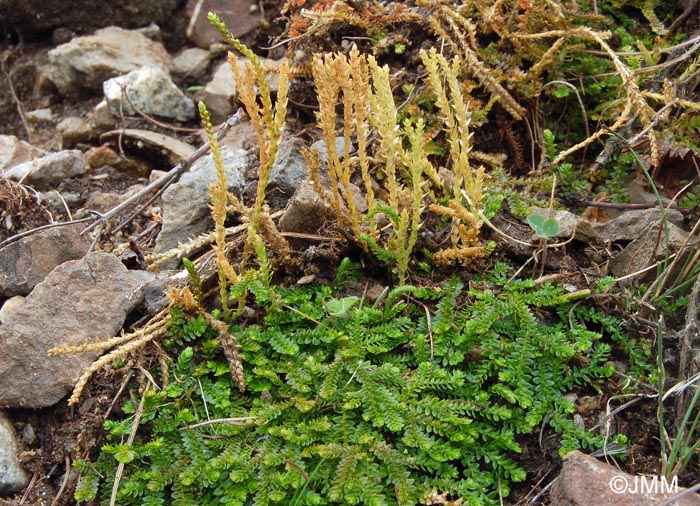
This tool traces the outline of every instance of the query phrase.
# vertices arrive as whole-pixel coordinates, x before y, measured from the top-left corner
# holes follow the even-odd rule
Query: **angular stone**
[[[97,31],[91,36],[79,37],[48,52],[51,68],[51,78],[62,96],[76,96],[86,92],[93,93],[101,91],[104,81],[147,65],[160,65],[169,69],[172,65],[170,57],[162,44],[153,41],[139,33],[116,27],[109,27]]]
[[[202,48],[207,49],[214,43],[222,40],[221,35],[212,27],[207,18],[207,12],[215,12],[226,25],[234,37],[238,38],[256,28],[262,20],[262,14],[254,0],[188,0],[186,13],[190,20],[186,33],[189,40]]]
[[[607,242],[626,241],[631,241],[639,237],[644,231],[664,217],[664,211],[658,208],[652,208],[650,209],[637,209],[625,211],[617,217],[606,222],[595,223],[592,225],[594,229],[603,240]],[[682,213],[673,209],[667,209],[665,212],[665,219],[678,226],[682,225],[684,219]]]
[[[558,239],[567,240],[575,233],[575,239],[590,244],[602,244],[603,242],[587,219],[583,218],[565,210],[552,210],[533,207],[532,212],[543,217],[553,219],[559,224],[559,231],[556,236]]]
[[[156,241],[155,251],[161,253],[176,247],[193,237],[213,229],[213,223],[211,218],[209,185],[216,182],[217,175],[213,160],[209,156],[198,159],[189,170],[181,176],[178,182],[168,187],[163,194],[162,199],[163,214],[161,231]],[[240,197],[244,186],[244,174],[248,166],[247,151],[222,147],[221,151],[227,179],[228,189],[236,195]]]
[[[174,119],[181,121],[188,121],[195,118],[195,105],[172,81],[169,72],[160,65],[147,65],[126,74],[106,81],[103,86],[105,98],[110,109],[111,114],[115,116],[136,114],[134,106],[145,114]]]
[[[45,155],[42,151],[34,147],[26,142],[19,139],[13,135],[0,135],[0,175],[3,175],[6,170],[14,166]]]
[[[57,266],[67,261],[82,258],[89,249],[89,243],[79,235],[83,225],[75,224],[43,230],[20,239],[0,249],[0,297],[11,297],[15,295],[27,295],[39,283]]]
[[[142,285],[154,275],[141,271],[129,271],[114,255],[104,252],[94,252],[81,259],[64,263],[52,271],[30,294],[23,305],[12,311],[0,328],[0,406],[39,408],[53,405],[71,391],[83,369],[91,364],[99,354],[94,352],[53,356],[48,356],[48,350],[54,347],[71,346],[112,337],[122,328],[127,315],[142,299]]]
[[[6,171],[4,176],[15,181],[19,181],[38,190],[50,190],[55,188],[65,179],[80,177],[88,171],[89,167],[82,152],[75,150],[66,150],[49,154],[29,162],[17,165]]]
[[[565,455],[562,469],[549,493],[550,506],[580,506],[603,505],[628,506],[657,506],[684,490],[678,486],[678,491],[667,492],[660,477],[657,477],[657,489],[650,485],[650,493],[642,487],[646,484],[652,484],[653,477],[632,476],[612,466],[599,461],[578,451]],[[700,495],[691,494],[672,503],[678,506],[700,506]],[[667,485],[672,486],[670,480]]]
[[[191,82],[197,82],[201,83],[205,78],[209,66],[214,56],[214,52],[199,48],[188,48],[179,53],[173,60],[173,65],[172,74],[179,79],[184,79]]]
[[[335,215],[330,205],[321,197],[317,194],[312,185],[308,180],[304,180],[299,185],[296,191],[288,203],[284,213],[280,219],[279,224],[280,230],[284,232],[290,232],[310,234],[319,234],[328,223],[335,223]]]
[[[212,122],[217,123],[222,122],[237,109],[235,101],[237,86],[232,70],[228,61],[223,61],[214,70],[212,77],[203,90],[194,95],[197,101],[204,101],[212,116]],[[266,81],[272,93],[278,91],[279,76],[276,71],[283,60],[273,60],[262,58],[261,62],[265,68],[271,70],[267,74]],[[238,67],[243,71],[247,58],[240,57],[238,60]]]
[[[656,262],[661,260],[666,256],[678,252],[685,242],[689,233],[672,223],[668,223],[668,243],[666,242],[664,229],[660,230],[661,222],[657,221],[641,232],[639,236],[614,257],[610,263],[610,270],[617,277],[622,277],[642,270]],[[654,269],[640,275],[638,279],[642,281],[655,273]],[[682,261],[677,265],[682,266]]]
[[[96,141],[99,137],[99,131],[95,124],[90,117],[82,118],[69,116],[61,120],[56,127],[61,137],[61,149],[71,149],[82,143],[90,143]]]
[[[267,189],[269,197],[273,200],[281,201],[291,196],[296,190],[301,181],[305,179],[308,172],[306,160],[301,151],[301,144],[292,138],[281,142],[271,171]],[[276,202],[278,204],[285,202]]]
[[[21,466],[18,457],[18,447],[13,426],[1,411],[0,414],[0,496],[7,496],[18,492],[24,488],[28,482],[29,478],[27,474]]]

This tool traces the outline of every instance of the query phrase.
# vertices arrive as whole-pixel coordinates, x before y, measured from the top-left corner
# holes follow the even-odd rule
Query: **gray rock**
[[[267,192],[271,202],[276,205],[283,205],[290,196],[294,194],[298,186],[306,177],[308,172],[306,160],[301,151],[302,145],[294,139],[288,139],[281,142],[272,169],[268,183]]]
[[[118,124],[117,118],[112,115],[106,101],[104,100],[96,105],[90,116],[96,127],[99,132],[105,132],[114,129]]]
[[[176,247],[193,237],[208,231],[212,228],[210,204],[209,185],[216,182],[217,177],[213,159],[209,156],[201,158],[195,162],[188,172],[182,175],[179,181],[167,188],[162,197],[162,226],[161,231],[156,241],[155,251],[161,253]],[[228,188],[235,195],[240,196],[244,187],[244,174],[247,168],[247,151],[222,147],[221,152],[226,173]]]
[[[75,96],[85,92],[101,92],[104,81],[147,65],[160,65],[169,69],[172,65],[171,59],[164,47],[159,43],[151,40],[142,34],[116,27],[109,27],[97,31],[92,36],[80,37],[49,51],[48,55],[51,66],[51,79],[62,96]]]
[[[589,244],[602,244],[603,242],[587,219],[583,218],[565,210],[552,210],[533,207],[532,212],[543,217],[554,219],[559,225],[559,231],[556,237],[559,239],[566,240],[570,238],[572,234],[575,234],[575,239]]]
[[[17,493],[27,485],[29,478],[27,474],[21,466],[18,457],[18,445],[16,440],[14,428],[11,423],[1,411],[0,413],[0,496],[6,496]]]
[[[651,209],[629,210],[621,214],[617,217],[606,222],[598,223],[593,223],[593,228],[603,240],[607,242],[626,241],[631,241],[639,237],[648,228],[663,217],[664,213],[658,208]],[[666,218],[672,223],[679,226],[683,224],[683,215],[679,211],[672,209],[666,210]]]
[[[625,276],[640,271],[658,261],[662,260],[665,256],[678,252],[685,242],[689,233],[672,223],[668,223],[668,245],[666,242],[664,230],[660,230],[660,221],[657,221],[641,232],[639,236],[622,250],[610,263],[610,270],[617,277]],[[653,268],[652,270],[642,274],[637,278],[640,282],[656,274]],[[678,265],[683,266],[683,260]]]
[[[0,135],[0,175],[4,175],[6,170],[16,165],[41,157],[44,153],[40,150],[12,135]]]
[[[215,69],[211,79],[207,84],[203,90],[195,95],[196,100],[201,100],[206,104],[212,116],[213,123],[219,123],[225,120],[228,116],[234,112],[236,108],[235,103],[237,84],[228,61],[223,61]],[[276,71],[283,60],[273,60],[261,58],[261,62],[265,68],[269,68],[266,81],[272,93],[278,91],[279,76]],[[247,58],[240,57],[238,60],[238,67],[243,71]]]
[[[186,32],[188,39],[200,47],[207,49],[214,43],[222,40],[221,35],[212,27],[207,18],[207,12],[215,12],[225,23],[234,36],[238,38],[256,28],[263,19],[262,13],[258,7],[257,1],[252,0],[188,0],[186,13],[190,20]]]
[[[179,53],[173,60],[173,65],[172,74],[179,79],[186,79],[189,81],[202,83],[205,78],[208,68],[214,56],[214,52],[199,48],[188,48]]]
[[[65,226],[46,229],[22,238],[0,249],[0,296],[9,297],[16,295],[26,295],[57,266],[67,261],[82,258],[89,249],[89,243],[79,235],[83,227],[79,224]]]
[[[24,296],[18,295],[8,299],[4,302],[0,308],[0,324],[4,323],[7,318],[12,312],[23,304],[26,300]]]
[[[95,352],[48,357],[48,350],[54,347],[72,346],[114,336],[123,325],[127,314],[142,301],[142,285],[154,275],[141,271],[129,271],[114,255],[103,252],[94,252],[81,259],[67,262],[54,269],[27,297],[25,303],[11,313],[0,327],[0,406],[37,408],[51,406],[63,398],[74,386],[82,370],[91,364],[99,354]]]
[[[674,489],[670,494],[663,487],[660,477],[656,477],[658,486],[656,490],[644,491],[642,483],[652,483],[652,477],[646,477],[646,482],[643,477],[630,475],[621,471],[617,468],[599,461],[578,451],[574,451],[565,456],[561,471],[549,493],[549,505],[554,506],[579,506],[602,505],[629,506],[657,506],[684,490],[679,487],[677,493]],[[700,506],[700,497],[694,493],[673,502],[677,506]],[[669,479],[669,488],[673,484]]]
[[[136,111],[132,104],[146,114],[186,121],[194,119],[196,115],[194,103],[173,83],[167,70],[159,65],[147,65],[122,76],[107,80],[103,85],[104,95],[112,115],[118,117],[122,115],[135,115]]]
[[[236,94],[236,83],[228,62],[224,61],[216,67],[211,78],[203,90],[195,94],[196,101],[203,101],[207,106],[213,123],[222,123],[227,117],[235,112],[234,102]]]
[[[65,179],[80,177],[88,171],[89,167],[82,152],[75,150],[66,150],[49,154],[35,160],[17,165],[5,171],[4,177],[21,182],[38,190],[50,190],[56,187]]]
[[[304,180],[299,185],[295,193],[289,201],[284,213],[280,219],[279,224],[280,231],[311,234],[319,234],[327,223],[333,223],[335,220],[335,215],[331,207],[322,197],[318,195],[309,181]]]
[[[71,149],[82,143],[90,143],[98,140],[100,132],[94,122],[90,117],[82,118],[69,116],[61,120],[58,124],[56,128],[61,138],[61,145],[62,149]]]
[[[147,37],[152,40],[160,42],[162,41],[162,32],[160,26],[153,22],[152,22],[146,26],[134,29],[133,31],[141,34]]]
[[[36,125],[43,124],[51,124],[55,122],[55,116],[53,112],[50,108],[43,108],[27,112],[25,116],[28,123]]]
[[[328,149],[326,144],[324,140],[318,140],[311,145],[310,149],[316,149],[319,155],[320,159],[323,164],[327,164],[328,153]],[[341,136],[335,138],[335,148],[341,160],[344,158],[345,146],[345,138]],[[352,143],[349,147],[350,153],[354,148]]]

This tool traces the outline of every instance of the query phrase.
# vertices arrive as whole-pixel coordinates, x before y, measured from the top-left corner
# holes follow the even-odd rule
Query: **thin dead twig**
[[[210,151],[210,147],[207,142],[201,146],[190,156],[179,163],[168,172],[110,210],[85,228],[81,234],[84,234],[95,228],[99,223],[107,221],[115,217],[133,205],[137,203],[146,195],[155,190],[159,190],[166,187],[173,182],[199,159]],[[240,109],[236,113],[229,117],[221,126],[215,135],[219,141],[224,138],[231,128],[241,123],[243,119],[243,113]]]
[[[12,79],[12,71],[7,71],[7,62],[16,50],[5,51],[5,55],[0,63],[0,70],[5,75],[9,90],[16,105],[16,108],[29,142],[31,142],[32,138],[31,130],[26,119],[23,106],[16,92]]]

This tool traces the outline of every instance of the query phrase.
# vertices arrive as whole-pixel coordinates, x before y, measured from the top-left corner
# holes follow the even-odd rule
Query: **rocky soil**
[[[225,57],[227,49],[201,13],[216,10],[236,36],[265,56],[274,89],[274,68],[285,57],[284,48],[270,49],[285,29],[286,18],[281,18],[282,2],[237,0],[200,2],[129,0],[60,2],[0,0],[0,60],[0,317],[0,505],[70,505],[77,476],[70,464],[98,446],[102,423],[116,408],[126,380],[100,373],[90,382],[77,408],[69,408],[66,400],[81,372],[99,356],[99,352],[49,356],[49,349],[108,339],[138,325],[163,307],[164,287],[181,279],[179,258],[198,254],[178,247],[211,229],[208,186],[217,177],[210,157],[196,155],[204,141],[194,103],[205,100],[217,124],[236,113],[235,83]],[[307,167],[300,148],[312,142],[306,129],[312,118],[306,105],[293,104],[288,134],[274,167],[268,197],[283,233],[317,235],[333,213],[304,180]],[[627,211],[611,222],[593,223],[562,210],[554,217],[560,224],[559,237],[565,241],[575,232],[577,241],[596,247],[612,241],[632,243],[612,260],[611,271],[620,277],[646,267],[649,258],[664,256],[657,246],[659,211],[651,209]],[[609,487],[594,490],[590,476],[605,484],[616,470],[579,453],[570,456],[548,500],[553,504],[612,504]],[[249,201],[256,185],[256,145],[250,124],[243,120],[232,126],[221,144],[230,192]],[[678,249],[687,237],[681,213],[671,212],[670,245]],[[141,194],[139,213],[111,213],[116,205]],[[194,161],[177,180],[165,185],[170,171],[184,161]],[[559,462],[542,458],[551,482]],[[322,281],[322,268],[286,274],[295,279],[311,272]],[[300,242],[298,254],[323,245]],[[688,496],[676,504],[700,504],[700,498]]]

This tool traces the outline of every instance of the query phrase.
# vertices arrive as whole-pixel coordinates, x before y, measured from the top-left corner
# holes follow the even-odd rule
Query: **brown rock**
[[[168,69],[172,68],[172,60],[162,44],[158,43],[135,31],[131,31],[113,26],[96,31],[93,35],[75,38],[70,42],[57,47],[49,51],[48,55],[51,66],[51,79],[62,96],[77,96],[85,92],[95,93],[102,90],[104,81],[147,65],[160,65]]]
[[[680,486],[676,492],[673,480],[665,481],[658,477],[645,477],[629,475],[612,466],[608,465],[578,451],[574,451],[565,456],[562,469],[549,494],[550,506],[581,506],[604,505],[627,506],[657,506],[683,490]],[[700,506],[700,495],[690,494],[673,503],[677,506]]]
[[[289,232],[311,234],[318,234],[327,223],[332,223],[335,221],[334,212],[328,203],[321,197],[316,192],[309,181],[303,181],[298,187],[296,192],[289,201],[283,215],[280,219],[279,224],[280,230],[284,232]]]
[[[142,299],[142,285],[153,276],[143,271],[130,271],[113,255],[103,252],[94,252],[81,259],[64,263],[52,271],[45,280],[37,285],[23,304],[10,313],[0,328],[0,406],[40,408],[53,405],[71,391],[80,374],[100,354],[96,352],[68,355],[48,356],[48,350],[54,347],[72,346],[114,336],[123,325],[127,315]]]
[[[611,261],[610,270],[617,278],[638,272],[669,255],[678,252],[685,242],[688,236],[687,232],[672,223],[668,222],[668,244],[666,243],[664,230],[660,230],[660,220],[646,229]],[[646,276],[655,275],[654,268],[650,271],[640,275],[639,280],[644,280]],[[683,266],[683,261],[678,264]]]
[[[31,160],[43,156],[43,152],[24,141],[22,141],[15,136],[11,135],[0,135],[0,175],[4,174],[5,170],[17,165]]]
[[[9,297],[16,295],[26,295],[39,283],[57,266],[67,261],[80,258],[88,251],[89,245],[80,235],[82,225],[76,224],[43,230],[18,240],[0,249],[0,296]]]
[[[262,14],[255,1],[251,0],[188,0],[186,12],[190,20],[186,33],[189,40],[201,48],[208,49],[213,43],[222,41],[221,35],[212,27],[207,18],[207,12],[215,12],[226,25],[235,38],[239,38],[257,27],[262,20]]]
[[[69,116],[60,121],[56,127],[61,139],[61,145],[62,149],[71,149],[82,143],[90,143],[96,141],[99,136],[99,131],[90,117],[82,118]]]

